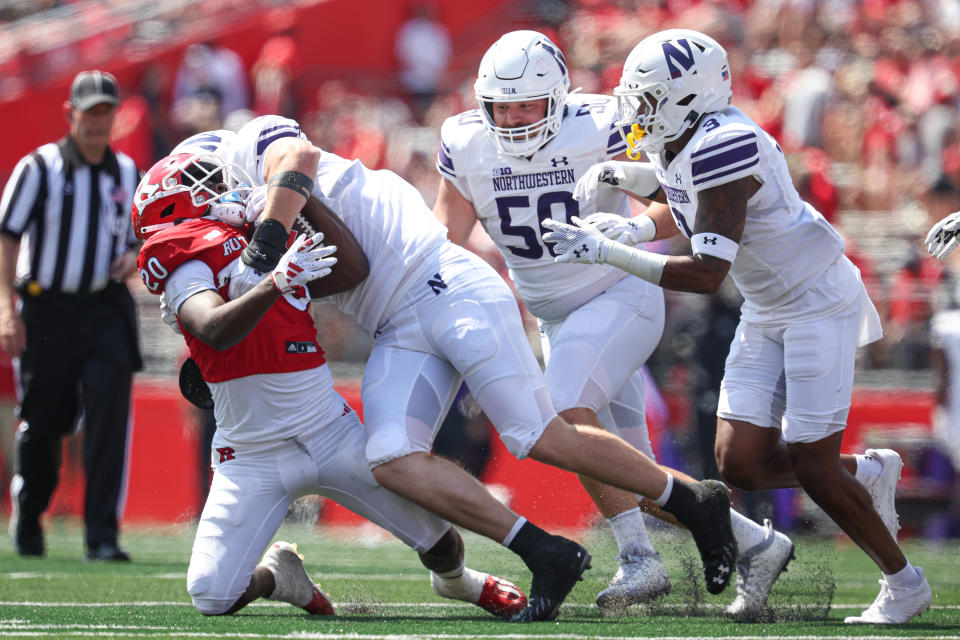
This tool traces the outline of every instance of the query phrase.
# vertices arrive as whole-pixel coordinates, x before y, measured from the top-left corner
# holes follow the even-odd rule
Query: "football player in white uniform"
[[[553,405],[567,422],[608,429],[653,458],[645,417],[643,366],[658,344],[665,323],[662,289],[614,268],[554,263],[552,247],[542,242],[544,219],[571,220],[575,215],[603,223],[621,222],[627,236],[642,232],[629,226],[630,204],[624,192],[609,189],[582,203],[574,199],[574,185],[595,163],[624,158],[625,143],[617,126],[616,99],[607,96],[570,93],[567,65],[559,48],[542,33],[524,30],[507,33],[492,45],[481,60],[475,90],[480,107],[447,119],[442,126],[437,168],[443,177],[434,211],[455,243],[465,245],[478,219],[502,254],[525,305],[538,320],[546,367],[545,374]],[[619,568],[610,585],[596,597],[599,607],[616,609],[662,596],[671,589],[668,576],[648,536],[636,495],[581,477],[581,481],[609,523],[619,547]],[[769,570],[751,572],[751,582],[739,590],[763,601],[794,547],[787,537],[731,511],[732,524],[740,550],[763,545]],[[645,503],[643,511],[657,511]]]
[[[430,454],[433,439],[457,390],[464,380],[512,454],[519,458],[530,457],[654,499],[690,529],[701,553],[708,590],[719,594],[729,581],[737,551],[729,520],[727,489],[717,482],[693,483],[671,474],[619,438],[602,430],[568,424],[556,415],[542,373],[526,339],[516,302],[509,287],[484,260],[447,240],[447,233],[413,187],[390,171],[371,171],[359,163],[317,149],[301,134],[296,121],[266,115],[247,124],[230,147],[229,158],[249,172],[255,185],[270,184],[311,191],[340,216],[368,258],[370,274],[363,283],[332,298],[374,335],[373,351],[364,371],[361,390],[367,434],[366,454],[376,479],[382,485],[454,523],[496,540],[520,555],[534,575],[528,605],[515,621],[550,620],[590,562],[586,549],[562,537],[547,534],[497,501],[481,484],[455,464]],[[311,176],[276,174],[274,162],[318,153],[319,165]],[[281,220],[289,229],[293,213]],[[275,189],[268,190],[267,205]]]
[[[932,592],[922,570],[911,565],[898,547],[894,494],[902,463],[894,450],[868,450],[865,456],[840,455],[841,440],[850,406],[856,348],[881,337],[879,318],[854,265],[844,255],[844,242],[821,214],[799,198],[778,143],[731,103],[732,92],[726,52],[716,41],[698,32],[678,29],[657,33],[640,42],[627,57],[618,89],[620,124],[631,129],[626,137],[631,153],[645,152],[649,162],[601,163],[580,180],[584,194],[602,192],[606,186],[644,185],[636,194],[654,194],[656,201],[637,222],[647,230],[643,241],[682,234],[691,240],[692,255],[666,257],[615,241],[616,224],[601,229],[580,220],[574,225],[547,221],[560,262],[607,263],[667,289],[713,294],[729,272],[744,298],[741,320],[727,362],[719,398],[716,452],[720,472],[734,485],[748,489],[800,487],[876,562],[883,572],[880,595],[862,615],[847,617],[847,623],[904,623],[927,609]]]
[[[245,294],[231,300],[227,292],[247,241],[241,215],[246,188],[236,186],[244,181],[217,157],[184,153],[164,158],[146,173],[134,195],[133,226],[143,243],[139,257],[140,272],[148,291],[166,298],[202,377],[196,385],[210,388],[218,427],[212,446],[213,480],[197,531],[187,575],[187,587],[196,608],[206,615],[232,614],[259,596],[288,602],[315,614],[331,615],[335,612],[329,598],[306,574],[295,545],[277,541],[258,563],[295,496],[319,492],[385,528],[416,550],[435,582],[444,584],[443,596],[475,603],[495,615],[515,614],[527,604],[524,596],[511,582],[466,568],[462,538],[450,524],[378,485],[366,464],[364,425],[335,389],[308,307],[307,285],[318,278],[335,282],[330,291],[351,287],[366,276],[365,257],[356,242],[345,241],[337,252],[349,275],[329,276],[335,259],[327,256],[338,248],[319,245],[323,235],[300,236],[284,254],[275,269]]]

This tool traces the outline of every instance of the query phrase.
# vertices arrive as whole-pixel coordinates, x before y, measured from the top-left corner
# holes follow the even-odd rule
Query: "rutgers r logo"
[[[224,447],[215,449],[220,456],[219,462],[221,463],[235,459],[235,452],[233,448],[229,447]]]

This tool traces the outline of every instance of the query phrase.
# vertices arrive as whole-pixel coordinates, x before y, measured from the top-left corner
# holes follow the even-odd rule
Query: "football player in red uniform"
[[[339,247],[322,245],[323,235],[297,236],[276,265],[255,287],[231,300],[230,281],[246,268],[239,258],[248,242],[243,213],[250,183],[239,169],[209,155],[181,154],[160,160],[143,178],[134,197],[133,226],[143,244],[138,263],[142,279],[150,292],[163,296],[210,391],[218,426],[212,447],[213,482],[199,524],[187,576],[187,587],[196,608],[206,615],[231,614],[260,596],[288,602],[315,614],[334,614],[333,602],[307,574],[295,545],[276,541],[261,559],[294,497],[319,492],[383,527],[419,552],[422,563],[447,585],[443,595],[474,603],[497,615],[511,615],[526,606],[526,597],[511,582],[466,568],[461,535],[447,522],[377,485],[364,457],[365,429],[354,411],[335,390],[310,313],[307,285],[329,275],[338,257],[349,277],[332,278],[328,293],[352,287],[365,277],[363,254],[347,234]],[[289,204],[302,208],[308,198],[298,192]]]

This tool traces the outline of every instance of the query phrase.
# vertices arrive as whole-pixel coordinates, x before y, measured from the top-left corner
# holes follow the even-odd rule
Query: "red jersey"
[[[180,325],[192,358],[196,361],[206,382],[220,382],[256,374],[281,373],[311,369],[325,364],[324,355],[316,340],[316,332],[311,313],[297,309],[282,297],[271,306],[251,333],[239,343],[223,351],[213,349]],[[139,252],[138,265],[141,276],[148,290],[157,295],[163,293],[166,278],[178,267],[189,260],[199,260],[206,264],[216,276],[239,257],[247,241],[242,229],[218,221],[199,218],[159,231],[146,241]],[[228,282],[218,283],[218,294],[227,301]]]

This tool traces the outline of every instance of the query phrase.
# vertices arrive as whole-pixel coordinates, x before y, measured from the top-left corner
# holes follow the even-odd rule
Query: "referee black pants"
[[[102,544],[117,544],[118,514],[125,489],[126,465],[132,375],[140,366],[133,301],[125,285],[112,282],[105,291],[87,297],[45,293],[35,297],[24,295],[21,313],[26,329],[26,348],[19,362],[21,390],[20,415],[23,421],[18,431],[16,472],[19,477],[18,505],[21,522],[35,522],[46,508],[59,481],[63,437],[72,432],[80,422],[84,436],[83,453],[86,481],[84,512],[87,548],[92,550]]]

